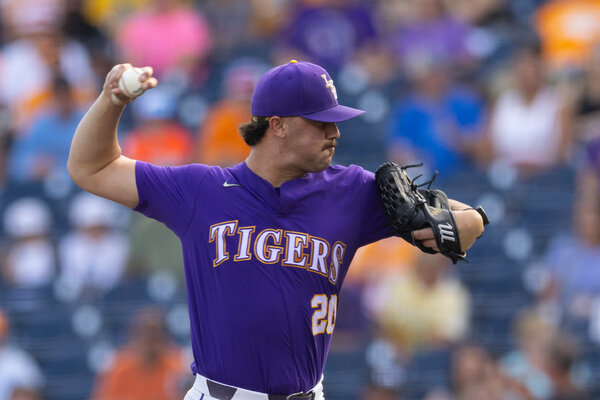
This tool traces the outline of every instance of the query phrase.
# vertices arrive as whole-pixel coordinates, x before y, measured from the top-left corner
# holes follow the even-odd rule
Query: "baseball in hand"
[[[140,81],[140,77],[144,72],[142,68],[131,68],[124,71],[121,76],[118,84],[121,91],[124,95],[130,98],[134,98],[138,96],[143,93],[142,82]]]

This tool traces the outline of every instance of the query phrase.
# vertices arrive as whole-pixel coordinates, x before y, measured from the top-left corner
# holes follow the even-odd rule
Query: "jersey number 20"
[[[326,294],[316,294],[311,301],[311,307],[315,310],[312,316],[312,331],[313,335],[324,334],[322,333],[332,334],[335,326],[337,309],[337,295],[331,295],[330,300]]]

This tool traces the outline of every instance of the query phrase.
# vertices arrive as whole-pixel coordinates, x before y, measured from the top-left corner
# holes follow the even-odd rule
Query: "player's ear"
[[[270,129],[277,138],[283,138],[286,136],[287,130],[287,125],[282,117],[276,116],[272,116],[269,120],[269,127]]]

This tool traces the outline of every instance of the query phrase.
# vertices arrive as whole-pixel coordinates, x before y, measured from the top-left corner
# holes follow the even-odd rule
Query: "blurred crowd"
[[[427,178],[440,171],[435,185],[462,202],[484,205],[493,223],[469,254],[470,264],[451,265],[444,257],[422,254],[399,239],[387,239],[360,250],[347,275],[325,379],[328,399],[402,400],[577,400],[600,398],[600,59],[600,0],[1,0],[0,5],[0,321],[0,400],[181,399],[192,380],[181,253],[178,239],[162,225],[105,200],[78,190],[65,171],[71,138],[82,115],[98,95],[107,72],[116,63],[153,67],[160,84],[126,108],[118,133],[124,155],[164,166],[194,162],[230,166],[244,160],[249,151],[237,131],[238,124],[249,121],[250,97],[258,77],[270,67],[293,59],[317,62],[331,72],[341,103],[368,111],[363,117],[340,124],[341,136],[334,163],[358,164],[372,171],[385,160],[406,164],[425,163],[418,172]]]

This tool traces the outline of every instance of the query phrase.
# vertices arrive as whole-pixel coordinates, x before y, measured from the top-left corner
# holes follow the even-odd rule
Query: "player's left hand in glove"
[[[376,180],[388,218],[397,234],[426,253],[440,253],[449,258],[455,263],[460,260],[466,261],[466,254],[461,245],[456,221],[453,214],[450,201],[443,191],[434,189],[420,189],[408,175],[405,170],[411,166],[400,166],[394,163],[385,163],[376,170]],[[412,231],[422,230],[430,227],[435,241],[435,247],[425,246],[421,240],[414,240]]]

